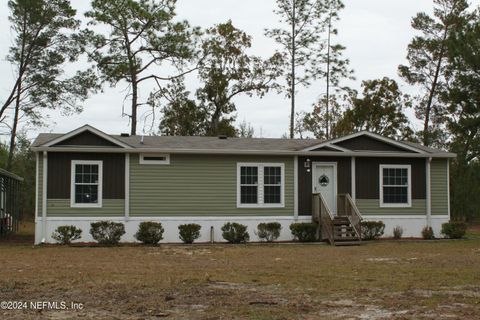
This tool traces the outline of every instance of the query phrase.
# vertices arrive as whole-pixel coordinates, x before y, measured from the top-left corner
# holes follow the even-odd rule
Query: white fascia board
[[[88,131],[120,147],[128,149],[132,149],[132,147],[118,140],[99,130],[89,125],[85,125],[50,141],[39,147],[50,147],[70,138],[84,132]]]
[[[214,154],[237,155],[253,155],[300,156],[332,156],[349,157],[353,156],[358,157],[386,157],[409,158],[455,158],[457,154],[451,153],[431,153],[433,154],[386,152],[358,151],[339,152],[335,151],[292,151],[274,150],[270,151],[260,150],[235,150],[225,149],[221,150],[215,149],[170,149],[148,148],[124,149],[86,147],[82,148],[76,147],[33,147],[31,151],[66,152],[111,153],[157,153],[180,154]]]

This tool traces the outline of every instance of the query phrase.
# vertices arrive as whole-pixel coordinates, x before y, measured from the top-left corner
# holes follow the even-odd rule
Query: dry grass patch
[[[70,318],[93,319],[245,319],[452,319],[480,319],[480,239],[460,241],[371,243],[360,247],[339,248],[322,245],[242,245],[131,247],[102,248],[9,246],[0,244],[0,300],[82,302],[85,307],[80,311],[0,311],[0,318],[25,319],[59,319]]]

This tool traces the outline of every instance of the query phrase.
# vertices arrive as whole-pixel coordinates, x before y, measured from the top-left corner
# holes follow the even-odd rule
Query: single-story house
[[[255,231],[260,222],[280,222],[283,228],[279,240],[291,240],[290,224],[297,222],[312,222],[312,215],[324,216],[326,211],[333,218],[348,206],[365,220],[382,220],[386,225],[385,236],[391,236],[394,228],[401,225],[405,236],[419,237],[424,226],[431,226],[439,236],[441,224],[450,220],[449,191],[449,160],[456,155],[410,142],[393,140],[368,132],[360,132],[328,141],[283,139],[207,137],[110,135],[88,125],[64,134],[40,134],[31,147],[36,153],[36,228],[35,243],[54,242],[50,235],[60,225],[76,225],[83,230],[82,242],[92,241],[89,231],[91,222],[105,220],[125,223],[126,233],[121,240],[132,243],[139,223],[143,221],[160,221],[165,229],[163,242],[179,242],[178,224],[195,223],[202,225],[200,242],[222,241],[221,226],[227,222],[237,222],[247,225],[252,241],[258,240]],[[323,202],[319,207],[314,199]]]

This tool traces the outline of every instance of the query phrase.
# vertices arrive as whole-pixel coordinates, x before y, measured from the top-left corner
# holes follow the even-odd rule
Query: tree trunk
[[[423,145],[428,146],[432,143],[429,135],[429,127],[431,111],[434,97],[436,93],[436,89],[438,84],[438,80],[440,73],[442,62],[445,52],[445,43],[448,33],[448,28],[445,28],[442,44],[436,68],[433,81],[431,86],[427,103],[425,111],[424,128],[423,135]]]
[[[137,132],[137,117],[138,101],[137,103],[138,97],[138,86],[136,77],[135,73],[133,76],[132,74],[132,91],[131,112],[131,136],[135,136]]]
[[[290,126],[290,139],[294,139],[295,111],[295,63],[296,45],[295,40],[296,34],[295,30],[296,20],[296,0],[293,0],[292,24],[292,44],[291,77],[291,103]]]
[[[331,14],[330,12],[328,30],[327,57],[327,64],[326,83],[327,81],[326,88],[326,140],[330,139],[330,129],[329,106],[330,100],[329,102],[330,94],[330,65],[331,43]]]
[[[11,134],[10,141],[8,158],[7,163],[7,170],[11,170],[11,169],[13,162],[13,156],[15,151],[16,143],[15,145],[16,140],[16,136],[18,125],[20,106],[21,86],[21,82],[20,82],[17,87],[17,95],[15,101],[15,108],[12,127],[11,130]]]

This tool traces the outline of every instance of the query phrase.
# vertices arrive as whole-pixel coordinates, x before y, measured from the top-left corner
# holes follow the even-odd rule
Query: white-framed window
[[[168,154],[140,154],[140,159],[139,163],[141,164],[154,165],[169,165],[170,163],[170,155]]]
[[[102,207],[103,161],[71,160],[71,207],[95,208]]]
[[[237,163],[237,207],[242,208],[265,208],[284,207],[284,163]]]
[[[393,165],[389,164],[387,165],[380,165],[380,207],[411,207],[411,165]]]

